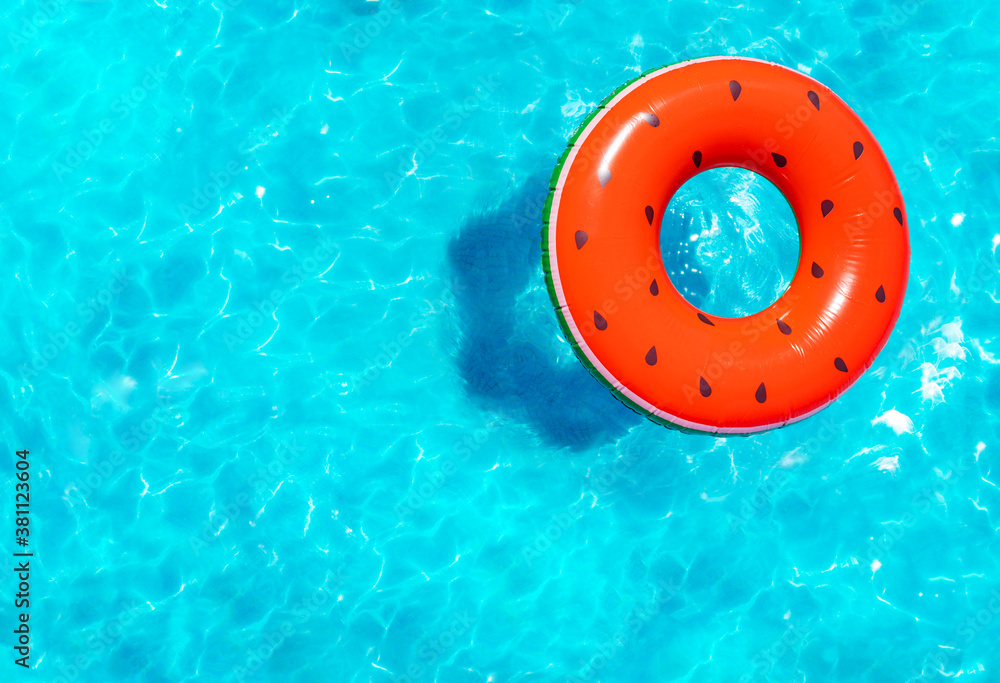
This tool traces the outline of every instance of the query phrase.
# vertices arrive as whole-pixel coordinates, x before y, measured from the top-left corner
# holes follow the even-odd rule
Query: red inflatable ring
[[[619,88],[580,126],[552,175],[543,231],[543,264],[550,293],[564,331],[583,363],[627,405],[665,425],[694,432],[744,434],[780,427],[805,418],[827,406],[866,371],[888,339],[901,309],[908,275],[909,246],[905,208],[894,174],[879,144],[855,113],[829,89],[799,72],[767,62],[742,58],[705,58],[654,70]],[[785,195],[798,221],[801,248],[798,266],[788,291],[767,309],[745,318],[711,316],[688,303],[670,283],[659,250],[661,215],[680,186],[700,171],[723,166],[743,167],[766,177]]]

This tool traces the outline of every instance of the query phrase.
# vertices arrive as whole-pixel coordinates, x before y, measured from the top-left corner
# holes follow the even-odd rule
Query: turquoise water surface
[[[3,6],[0,61],[0,252],[4,258],[0,347],[5,525],[0,607],[3,680],[492,683],[539,681],[684,682],[1000,681],[1000,452],[1000,268],[1000,144],[997,137],[1000,5],[969,0],[694,2],[346,0],[19,0]],[[865,120],[893,163],[907,206],[913,252],[908,294],[896,330],[869,373],[823,413],[777,432],[727,439],[673,433],[626,410],[582,368],[558,330],[539,261],[539,198],[570,133],[610,91],[649,68],[706,55],[749,55],[798,69],[832,88]],[[780,199],[724,175],[671,215],[664,244],[677,283],[695,303],[746,311],[780,292],[793,238],[773,224]],[[31,450],[31,671],[14,665],[14,450]],[[772,225],[766,249],[748,234]]]

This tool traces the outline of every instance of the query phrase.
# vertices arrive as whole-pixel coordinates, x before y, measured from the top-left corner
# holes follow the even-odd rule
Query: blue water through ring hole
[[[661,226],[661,254],[671,282],[688,301],[705,312],[724,317],[740,317],[758,312],[776,301],[788,288],[798,263],[800,240],[795,216],[782,193],[761,175],[742,168],[724,167],[701,172],[684,184],[670,201]]]

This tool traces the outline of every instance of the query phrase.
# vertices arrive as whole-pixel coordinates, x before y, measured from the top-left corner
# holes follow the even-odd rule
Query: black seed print
[[[880,286],[876,292],[876,298],[879,303],[884,303],[886,299],[886,295],[883,286]]]
[[[729,84],[730,90],[734,101],[738,100],[742,89],[740,84],[737,81],[733,80]]]
[[[608,325],[606,319],[600,314],[596,311],[594,313],[594,320],[595,326],[598,330],[602,331],[606,330]]]
[[[833,210],[834,206],[833,202],[827,199],[822,201],[821,205],[821,209],[823,217],[825,217]]]
[[[808,98],[818,112],[820,108],[820,103],[818,94],[815,92],[810,90],[807,94]]]
[[[703,376],[700,379],[700,392],[702,396],[707,398],[711,395],[712,391],[710,386]]]
[[[811,268],[811,274],[816,278],[822,278],[824,275],[824,271],[817,263],[813,262]]]
[[[791,329],[788,324],[781,320],[777,320],[777,325],[782,334],[787,335],[791,335]]]
[[[658,285],[655,279],[651,283],[649,289],[650,293],[654,296],[656,296],[659,294],[659,290]]]
[[[834,362],[836,369],[845,373],[849,371],[845,362],[841,357],[837,357]]]
[[[755,395],[757,402],[762,404],[766,402],[767,396],[766,391],[765,384],[762,382],[757,389]]]
[[[650,225],[652,225],[654,217],[654,209],[650,206],[645,207],[645,215],[647,220]]]
[[[783,156],[776,153],[772,153],[773,160],[778,167],[784,167],[787,163],[787,159]]]
[[[654,346],[646,353],[645,360],[648,365],[652,366],[656,364],[657,358],[655,346]]]
[[[693,161],[696,167],[696,168],[700,168],[703,159],[703,155],[701,151],[695,151],[692,156]]]
[[[578,250],[582,248],[586,243],[588,239],[588,234],[584,231],[576,231],[575,236],[575,242]]]
[[[853,145],[853,151],[855,160],[859,159],[863,153],[864,147],[862,143],[856,140]]]
[[[893,209],[893,214],[898,223],[902,226],[903,224],[903,216],[901,210],[897,207]]]
[[[700,311],[697,315],[698,317],[702,322],[707,324],[714,327],[714,323],[706,316],[702,313]]]

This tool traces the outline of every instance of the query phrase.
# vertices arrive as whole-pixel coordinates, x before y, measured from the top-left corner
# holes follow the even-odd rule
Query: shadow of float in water
[[[573,356],[566,354],[567,341],[563,339],[551,308],[540,315],[538,309],[543,298],[529,296],[544,290],[540,245],[543,206],[548,192],[548,175],[535,175],[496,208],[469,218],[449,245],[448,260],[453,275],[459,333],[455,362],[470,396],[482,402],[482,406],[524,421],[545,440],[559,446],[581,449],[616,440],[642,419],[616,399]],[[531,302],[531,307],[526,309],[522,298]]]

